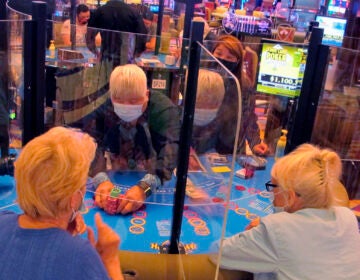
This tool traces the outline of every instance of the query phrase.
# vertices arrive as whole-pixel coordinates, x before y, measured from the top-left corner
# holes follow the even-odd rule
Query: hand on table
[[[144,190],[140,187],[136,185],[129,189],[121,200],[119,206],[116,213],[120,213],[124,215],[135,211],[139,209],[143,204],[146,198]]]
[[[142,206],[144,201],[146,197],[143,189],[139,186],[135,185],[128,190],[122,198],[119,198],[119,204],[116,212],[124,215],[133,212],[137,210]],[[110,181],[105,181],[99,185],[95,193],[95,201],[96,205],[106,211],[106,207],[107,199],[110,195],[110,193],[114,186]],[[114,214],[113,212],[108,214]]]
[[[107,198],[110,194],[111,190],[115,187],[114,186],[110,181],[105,181],[98,186],[95,193],[95,202],[97,206],[103,209],[105,208],[106,204]]]
[[[120,242],[120,238],[116,232],[103,222],[99,213],[95,213],[95,222],[98,234],[98,240],[96,241],[94,233],[92,229],[88,227],[87,229],[88,233],[88,238],[90,242],[95,248],[99,254],[104,264],[111,279],[123,279],[123,276],[121,272],[120,263],[118,253]]]
[[[266,143],[262,142],[261,143],[254,146],[253,148],[253,152],[258,155],[266,155],[268,152],[268,147]]]

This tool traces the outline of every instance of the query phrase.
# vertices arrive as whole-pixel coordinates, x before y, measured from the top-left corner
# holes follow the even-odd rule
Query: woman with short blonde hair
[[[334,199],[334,194],[333,192],[340,178],[342,168],[340,158],[335,152],[328,149],[321,149],[315,146],[308,144],[304,144],[286,157],[280,158],[273,167],[271,174],[272,178],[276,181],[280,188],[285,191],[293,190],[302,200],[304,208],[329,208],[333,205]]]
[[[93,230],[85,225],[80,211],[84,206],[84,200],[88,171],[95,154],[96,144],[90,136],[78,130],[61,127],[56,127],[26,143],[15,163],[15,179],[19,205],[24,213],[0,212],[0,279],[14,280],[19,279],[55,280],[72,279],[84,280],[97,279],[123,279],[118,254],[120,239],[118,235],[102,221],[99,214],[95,215],[98,240],[96,240]],[[88,235],[88,240],[77,235],[86,231]]]
[[[222,244],[221,267],[230,269],[243,270],[255,273],[255,279],[324,279],[346,280],[351,279],[360,279],[360,268],[358,264],[360,257],[360,237],[357,220],[353,212],[347,207],[334,206],[334,190],[339,180],[341,172],[341,164],[339,156],[333,151],[308,144],[303,144],[291,153],[276,161],[271,172],[272,180],[266,183],[266,188],[273,196],[274,213],[260,219],[257,225],[253,224],[245,231],[224,240]]]
[[[95,153],[96,145],[92,138],[87,134],[77,131],[73,131],[63,127],[56,127],[45,134],[30,142],[25,146],[15,164],[15,175],[19,206],[23,209],[25,213],[33,218],[42,217],[55,218],[69,210],[68,199],[78,190],[82,189],[86,184],[89,168]]]

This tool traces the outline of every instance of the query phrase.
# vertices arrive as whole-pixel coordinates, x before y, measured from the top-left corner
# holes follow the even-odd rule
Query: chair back
[[[277,32],[276,39],[279,40],[289,42],[293,42],[294,40],[295,33],[296,29],[286,24],[282,24],[277,27]]]
[[[247,45],[245,48],[245,52],[243,58],[243,72],[244,70],[247,76],[250,80],[252,86],[255,85],[256,79],[257,70],[258,62],[258,56],[256,52],[249,47]]]

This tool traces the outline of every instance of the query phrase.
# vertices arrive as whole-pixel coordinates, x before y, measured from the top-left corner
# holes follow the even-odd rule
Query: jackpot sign
[[[295,97],[300,95],[301,87],[303,79],[305,68],[307,53],[307,49],[292,45],[273,43],[265,43],[264,41],[262,49],[257,86],[257,91],[264,92],[264,93],[280,95],[291,97]]]

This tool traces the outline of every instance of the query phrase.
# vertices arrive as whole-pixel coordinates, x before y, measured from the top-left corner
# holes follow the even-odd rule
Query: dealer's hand
[[[268,145],[266,143],[262,142],[261,143],[254,146],[253,149],[252,149],[255,154],[260,155],[266,155],[268,152]]]
[[[110,181],[105,181],[98,186],[95,193],[95,202],[97,206],[103,209],[104,209],[106,204],[107,198],[110,194],[111,190],[115,187],[114,186]]]
[[[137,210],[142,206],[144,201],[145,201],[146,197],[144,190],[140,187],[136,185],[132,187],[125,193],[125,195],[122,199],[117,210],[117,213],[120,213],[124,215],[133,212]]]

